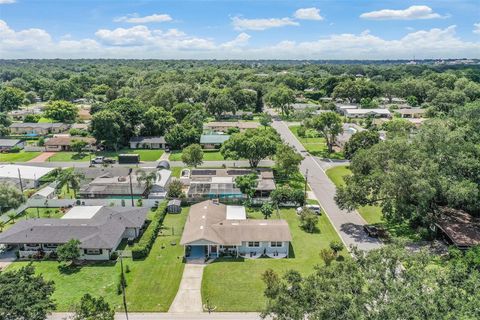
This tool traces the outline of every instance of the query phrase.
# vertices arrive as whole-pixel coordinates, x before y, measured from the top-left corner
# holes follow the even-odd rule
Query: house
[[[76,123],[72,124],[70,129],[74,129],[87,131],[89,128],[89,124],[85,123]]]
[[[266,256],[274,258],[283,258],[288,257],[290,243],[292,239],[288,223],[284,220],[270,219],[247,219],[244,206],[232,206],[221,204],[213,200],[208,200],[191,206],[181,239],[180,244],[185,246],[186,255],[188,259],[195,259],[207,257],[217,258],[222,254],[248,258],[257,258],[261,256]]]
[[[243,119],[252,118],[253,120],[253,112],[249,111],[248,111],[239,110],[234,113],[232,112],[226,112],[223,114],[222,114],[221,118],[226,119]],[[256,94],[256,91],[255,90],[245,89],[245,90],[255,92]]]
[[[146,196],[147,189],[145,183],[139,179],[140,176],[134,174],[118,176],[112,176],[111,174],[107,173],[99,176],[89,183],[80,187],[78,194],[80,198],[110,198],[127,197],[133,196],[137,198]]]
[[[141,235],[149,208],[136,208],[93,206],[76,206],[69,211],[60,219],[47,218],[23,220],[19,221],[9,229],[0,234],[0,244],[11,245],[16,245],[19,249],[18,253],[20,258],[40,257],[51,254],[56,251],[57,247],[73,239],[80,240],[80,260],[109,260],[112,254],[117,248],[123,239],[135,239]]]
[[[353,109],[358,109],[359,107],[358,105],[350,104],[337,104],[335,105],[337,112],[338,112],[344,115],[345,115],[346,111],[346,110]]]
[[[222,144],[230,138],[230,135],[220,134],[202,134],[200,138],[200,145],[205,149],[216,149],[220,148]]]
[[[55,169],[55,168],[42,167],[22,165],[14,165],[8,164],[6,165],[0,165],[0,182],[8,182],[12,183],[21,189],[34,188],[38,187],[40,183],[40,179]]]
[[[167,190],[168,186],[171,181],[172,171],[171,171],[167,169],[160,169],[159,171],[158,169],[156,176],[157,176],[155,181],[152,186],[152,187],[148,196],[149,199],[163,199],[165,198],[167,194]]]
[[[49,185],[41,189],[34,193],[31,197],[31,199],[42,199],[46,200],[49,199],[53,199],[55,196],[55,184],[51,185]]]
[[[7,113],[13,120],[18,121],[23,121],[27,115],[37,115],[42,113],[41,109],[37,107],[33,108],[23,109],[13,110]]]
[[[227,132],[229,128],[237,128],[241,131],[258,128],[260,124],[256,122],[210,122],[204,125],[205,129],[216,132]]]
[[[167,145],[167,144],[164,137],[160,136],[161,137],[135,137],[131,138],[129,142],[130,144],[130,148],[133,149],[165,149]]]
[[[343,149],[345,145],[355,133],[365,131],[365,129],[353,123],[344,123],[342,127],[343,127],[343,132],[340,134],[336,136],[335,143],[339,148]]]
[[[83,141],[87,143],[86,147],[83,149],[90,150],[95,150],[96,139],[91,137],[64,136],[57,136],[49,139],[45,142],[46,151],[71,151],[71,146],[74,141]]]
[[[21,149],[25,148],[24,147],[24,141],[17,139],[0,139],[0,152],[5,151],[10,151],[12,148],[17,147]]]
[[[440,209],[441,214],[435,223],[434,226],[438,233],[450,243],[454,245],[458,248],[464,250],[477,245],[480,245],[480,219],[473,216],[462,210],[444,207]]]
[[[422,118],[424,114],[425,114],[427,110],[426,109],[418,108],[407,108],[403,109],[399,109],[393,110],[394,112],[399,114],[401,118]]]
[[[321,106],[317,104],[305,103],[294,103],[290,105],[294,110],[298,111],[302,111],[307,109],[314,110],[318,109]]]
[[[38,135],[44,135],[65,132],[69,127],[69,125],[64,123],[14,123],[9,126],[11,134],[15,134]]]
[[[364,118],[371,117],[386,118],[390,118],[391,114],[389,110],[387,109],[346,109],[345,108],[344,113],[347,118]]]

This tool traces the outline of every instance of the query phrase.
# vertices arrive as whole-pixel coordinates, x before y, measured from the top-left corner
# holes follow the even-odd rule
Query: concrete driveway
[[[0,254],[0,270],[2,270],[8,267],[12,262],[16,260],[16,257],[15,250],[11,250],[1,253]]]
[[[201,292],[201,288],[203,273],[206,264],[199,264],[187,263],[185,266],[179,289],[173,302],[169,309],[169,313],[199,313],[203,311]]]

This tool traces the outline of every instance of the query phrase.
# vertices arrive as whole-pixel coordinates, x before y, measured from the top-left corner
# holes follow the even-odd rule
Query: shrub
[[[320,251],[320,255],[326,266],[329,266],[334,259],[335,261],[335,255],[332,249],[325,248]]]
[[[343,243],[340,241],[331,241],[330,243],[330,247],[337,256],[338,252],[342,251],[344,247]]]
[[[132,259],[142,259],[146,257],[150,251],[154,243],[158,233],[161,227],[166,213],[167,201],[163,201],[155,212],[152,220],[139,241],[132,250]]]
[[[18,153],[22,150],[17,146],[12,147],[9,151],[11,153]]]

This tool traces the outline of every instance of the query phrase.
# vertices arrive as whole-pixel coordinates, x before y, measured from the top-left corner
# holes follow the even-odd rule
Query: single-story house
[[[295,110],[300,111],[308,109],[316,110],[317,109],[321,106],[317,104],[307,103],[294,103],[290,106]]]
[[[202,134],[200,138],[200,145],[205,149],[216,149],[220,148],[222,144],[230,138],[230,135],[220,134]]]
[[[163,199],[166,197],[167,193],[168,186],[171,181],[172,171],[171,171],[167,169],[161,169],[157,171],[156,175],[157,177],[149,193],[148,198],[151,199]]]
[[[405,109],[398,109],[394,110],[394,113],[398,113],[399,114],[401,118],[422,118],[424,114],[425,114],[427,110],[426,109],[418,108],[407,108]]]
[[[391,114],[389,110],[387,109],[345,109],[344,112],[345,116],[349,118],[366,118],[370,116],[374,117],[385,118],[390,118]]]
[[[230,112],[225,112],[221,117],[221,118],[228,119],[241,119],[247,117],[252,117],[253,119],[253,112],[249,111],[248,111],[239,110],[234,113],[229,111]],[[256,92],[255,90],[245,89],[243,90],[246,90]]]
[[[15,147],[22,149],[24,148],[24,141],[17,139],[0,139],[0,151],[8,151]]]
[[[85,131],[89,129],[89,124],[87,123],[75,123],[73,124],[72,124],[70,129],[72,129],[85,130]]]
[[[49,185],[39,190],[30,197],[33,199],[53,199],[55,196],[55,189],[54,185]]]
[[[127,197],[131,196],[133,194],[134,197],[144,197],[146,194],[146,186],[144,182],[139,180],[139,176],[132,173],[131,175],[116,176],[106,173],[106,174],[99,176],[89,183],[80,187],[78,194],[80,198],[104,198]]]
[[[36,166],[18,165],[9,164],[5,165],[0,165],[0,182],[10,182],[20,188],[20,181],[21,179],[21,184],[24,189],[31,188],[35,188],[39,186],[40,179],[55,169],[56,168],[40,167]]]
[[[346,110],[353,109],[358,109],[359,107],[358,105],[352,104],[336,104],[336,108],[337,112],[341,113],[341,114],[345,115]]]
[[[205,129],[210,130],[216,132],[227,132],[229,128],[237,128],[241,131],[258,128],[260,124],[256,122],[230,122],[226,121],[228,122],[210,122],[204,125]]]
[[[42,256],[51,254],[61,245],[72,239],[80,240],[80,260],[109,260],[112,253],[116,250],[122,239],[135,239],[141,235],[149,208],[136,208],[93,206],[78,206],[73,208],[60,219],[48,218],[21,220],[0,235],[0,244],[13,245],[19,245],[19,258],[27,258],[38,255]]]
[[[40,108],[36,107],[38,108],[33,108],[23,109],[13,110],[9,112],[8,113],[9,116],[12,117],[13,120],[18,121],[23,121],[27,115],[36,115],[41,113],[42,112]]]
[[[233,206],[225,205],[213,200],[208,200],[191,206],[185,225],[180,244],[185,246],[186,256],[192,259],[207,257],[217,258],[222,254],[226,254],[248,258],[257,258],[261,256],[268,256],[274,258],[288,258],[290,243],[292,239],[288,223],[284,220],[272,219],[247,219],[244,206]]]
[[[451,208],[441,208],[441,213],[434,225],[438,233],[444,237],[448,242],[463,250],[480,244],[480,218],[477,218],[464,211]]]
[[[69,128],[69,125],[64,123],[14,123],[9,126],[11,134],[19,134],[40,135],[44,135],[57,133],[61,133],[65,131]]]
[[[130,144],[130,148],[133,149],[164,149],[168,145],[167,144],[164,137],[160,136],[161,137],[135,137],[131,138],[129,142]]]
[[[90,150],[95,149],[96,139],[91,137],[64,136],[56,136],[58,137],[53,137],[47,140],[45,144],[46,151],[71,151],[71,146],[74,141],[84,141],[87,143],[86,150]]]
[[[343,149],[347,141],[348,142],[349,141],[353,134],[357,133],[358,132],[365,131],[365,129],[355,124],[351,123],[344,123],[343,126],[343,132],[340,134],[336,136],[335,143],[337,146]]]

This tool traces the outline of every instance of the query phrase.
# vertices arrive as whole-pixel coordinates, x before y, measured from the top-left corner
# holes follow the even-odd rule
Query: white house
[[[0,182],[10,182],[20,188],[20,179],[23,188],[34,188],[38,187],[40,179],[55,169],[55,168],[42,167],[22,165],[13,165],[9,164],[7,165],[0,165]]]

